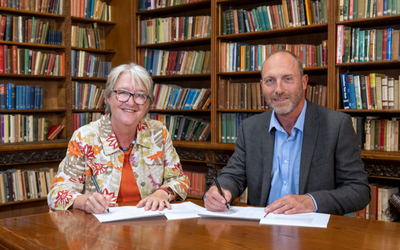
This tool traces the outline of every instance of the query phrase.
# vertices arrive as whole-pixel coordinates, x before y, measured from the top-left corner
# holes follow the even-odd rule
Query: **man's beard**
[[[288,114],[291,112],[298,106],[302,99],[304,95],[304,91],[301,87],[298,92],[296,94],[292,95],[287,93],[279,94],[280,95],[274,94],[269,97],[271,98],[266,98],[268,106],[274,110],[277,114],[283,115]],[[288,98],[289,102],[289,104],[280,104],[274,105],[273,102],[274,99],[278,99],[281,98]]]

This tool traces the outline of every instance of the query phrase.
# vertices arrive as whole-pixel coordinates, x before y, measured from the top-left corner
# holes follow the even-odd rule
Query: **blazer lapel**
[[[305,189],[308,179],[309,172],[315,148],[317,138],[319,129],[318,112],[315,105],[307,101],[307,108],[304,126],[303,143],[302,148],[300,168],[299,187],[299,194],[305,194]]]
[[[271,176],[273,161],[274,148],[275,134],[275,128],[269,132],[269,128],[271,119],[272,111],[270,111],[265,123],[264,128],[262,135],[262,139],[261,143],[262,145],[263,161],[263,183],[261,193],[260,202],[259,206],[266,206],[269,195],[270,189],[271,180]]]

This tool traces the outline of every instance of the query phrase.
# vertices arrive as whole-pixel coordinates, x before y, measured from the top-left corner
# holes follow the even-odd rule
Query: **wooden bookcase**
[[[1,83],[11,82],[17,85],[40,85],[44,90],[43,110],[1,110],[1,114],[19,114],[32,115],[36,117],[45,117],[50,120],[50,125],[64,124],[65,128],[56,140],[37,142],[27,142],[0,144],[0,171],[14,168],[28,170],[37,170],[42,167],[52,167],[56,171],[60,162],[65,156],[69,139],[72,135],[72,112],[104,112],[104,110],[72,110],[71,95],[72,90],[71,85],[72,81],[77,81],[81,83],[90,83],[103,86],[106,82],[106,78],[71,77],[71,50],[83,50],[95,55],[106,61],[111,61],[113,66],[132,61],[133,54],[131,42],[134,36],[134,28],[129,20],[132,16],[133,2],[128,0],[106,0],[105,2],[112,7],[112,22],[102,21],[71,16],[71,1],[64,1],[64,14],[58,15],[6,8],[0,8],[0,15],[8,15],[38,18],[50,22],[50,29],[62,31],[62,46],[0,41],[0,44],[15,45],[22,48],[27,48],[47,52],[65,53],[65,77],[1,74]],[[87,49],[71,47],[71,27],[77,23],[90,24],[95,22],[99,25],[102,49]],[[39,213],[48,211],[47,198],[38,198],[40,199],[17,201],[0,204],[0,218],[4,218]]]

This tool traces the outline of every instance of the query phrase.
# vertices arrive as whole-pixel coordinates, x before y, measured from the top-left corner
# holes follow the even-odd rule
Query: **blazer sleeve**
[[[361,210],[367,206],[370,200],[370,188],[368,184],[367,175],[364,169],[364,165],[360,157],[361,151],[358,145],[355,133],[352,125],[350,116],[346,115],[339,120],[339,131],[336,143],[336,146],[334,152],[334,169],[336,187],[331,189],[312,192],[309,192],[315,199],[318,206],[318,212],[333,214],[344,214],[356,211]]]

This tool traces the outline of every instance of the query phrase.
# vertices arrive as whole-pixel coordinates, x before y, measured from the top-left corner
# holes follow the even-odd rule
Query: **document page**
[[[163,214],[168,218],[166,219],[170,220],[187,219],[192,218],[196,218],[200,217],[198,214],[206,211],[206,209],[191,202],[183,202],[185,203],[175,204],[171,204],[172,209],[170,210],[169,211],[166,207],[163,211],[159,212]]]
[[[265,207],[247,207],[231,206],[228,210],[221,212],[216,212],[206,211],[200,214],[201,218],[206,217],[216,217],[229,218],[236,219],[255,220],[259,220],[265,215],[264,208]]]
[[[269,213],[266,217],[261,219],[260,224],[273,225],[299,226],[310,227],[315,227],[326,228],[329,221],[330,216],[329,214],[313,213],[306,213],[289,215],[281,214],[277,214]]]
[[[120,207],[109,207],[110,213],[104,212],[106,213],[98,214],[93,214],[101,223],[106,222],[118,221],[122,220],[135,219],[150,217],[159,216],[164,216],[158,212],[160,211],[145,211],[144,208],[138,208],[135,206],[124,206]]]

